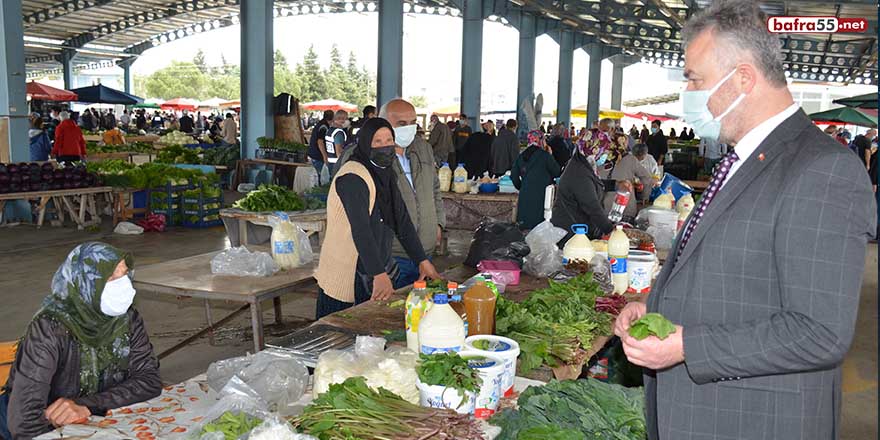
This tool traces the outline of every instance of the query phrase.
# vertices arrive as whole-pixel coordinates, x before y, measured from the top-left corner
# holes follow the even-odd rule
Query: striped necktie
[[[700,200],[699,205],[694,212],[690,222],[689,222],[681,239],[676,257],[680,257],[686,245],[697,225],[700,221],[705,211],[716,195],[730,172],[733,165],[739,158],[735,151],[730,151],[716,167],[709,185]]]

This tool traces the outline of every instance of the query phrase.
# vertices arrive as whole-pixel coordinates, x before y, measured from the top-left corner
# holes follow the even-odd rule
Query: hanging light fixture
[[[363,12],[365,8],[364,4],[360,2],[357,2],[355,6],[356,11],[361,12]]]
[[[412,10],[412,6],[408,3],[404,3],[403,6],[403,11],[404,13],[408,13]]]
[[[376,4],[373,2],[371,2],[367,4],[367,10],[370,12],[374,12],[376,8]]]
[[[353,10],[353,6],[350,2],[346,2],[344,7],[346,12],[350,12]]]

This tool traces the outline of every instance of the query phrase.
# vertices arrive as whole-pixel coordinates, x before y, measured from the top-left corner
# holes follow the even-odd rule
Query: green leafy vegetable
[[[656,336],[660,339],[665,339],[676,330],[674,324],[658,313],[648,313],[636,321],[631,324],[629,331],[630,335],[638,340],[642,340],[652,335]]]
[[[220,417],[209,423],[203,427],[201,434],[205,434],[215,432],[223,433],[226,440],[236,440],[242,435],[248,433],[263,422],[261,419],[242,413],[235,414],[229,411],[223,413]]]
[[[455,352],[429,355],[421,354],[417,369],[417,373],[420,381],[427,385],[437,385],[457,390],[462,399],[458,406],[463,405],[467,397],[466,392],[477,392],[482,382],[478,372],[470,367],[467,360],[463,358]]]
[[[644,394],[642,388],[626,388],[592,379],[570,381],[552,381],[545,386],[528,388],[519,396],[517,409],[502,411],[490,420],[491,424],[501,427],[502,431],[496,440],[527,440],[550,439],[567,440],[594,439],[617,440],[644,440],[647,435],[644,413]]]
[[[592,274],[586,273],[563,283],[551,281],[548,288],[534,291],[525,302],[516,303],[499,296],[496,308],[496,334],[516,340],[520,346],[519,373],[524,374],[544,364],[554,367],[563,364],[572,364],[583,360],[596,335],[609,335],[613,317],[607,313],[595,311],[595,299],[604,295],[598,284],[592,278]]]
[[[304,200],[294,192],[277,185],[262,185],[257,189],[252,191],[244,198],[237,201],[233,206],[246,211],[258,212],[281,211],[299,211],[305,208]]]
[[[292,423],[298,430],[317,437],[322,440],[391,439],[450,439],[475,440],[483,438],[481,429],[475,420],[469,415],[460,415],[451,410],[426,408],[410,403],[381,387],[377,392],[368,387],[363,377],[353,377],[340,384],[330,385],[329,391],[318,396]]]

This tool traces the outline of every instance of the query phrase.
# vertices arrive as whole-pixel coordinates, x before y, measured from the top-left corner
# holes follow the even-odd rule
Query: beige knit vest
[[[314,276],[318,284],[327,295],[339,301],[350,303],[354,303],[354,285],[357,262],[359,256],[352,237],[351,225],[336,190],[336,182],[339,177],[348,174],[354,174],[361,178],[366,183],[369,193],[369,212],[372,213],[375,205],[376,189],[372,177],[366,167],[357,161],[348,160],[336,174],[330,188],[327,203],[327,229],[320,253],[320,257],[317,269]]]

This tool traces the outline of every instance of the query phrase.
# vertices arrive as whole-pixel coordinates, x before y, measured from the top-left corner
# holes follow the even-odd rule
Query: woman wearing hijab
[[[543,221],[544,199],[546,186],[553,184],[554,179],[560,175],[562,169],[550,152],[548,145],[544,141],[544,135],[538,130],[534,130],[528,133],[528,148],[521,153],[514,162],[510,176],[514,185],[519,191],[517,213],[517,221],[523,229],[532,229]]]
[[[319,286],[316,314],[317,319],[366,301],[388,299],[394,291],[392,281],[399,272],[392,254],[392,238],[396,236],[412,260],[418,264],[420,279],[431,278],[440,280],[440,276],[425,254],[398,188],[392,164],[396,160],[394,132],[390,123],[382,118],[372,118],[366,122],[359,132],[358,141],[350,159],[337,171],[330,188],[327,206],[327,231],[315,277]]]
[[[558,244],[563,245],[574,235],[571,229],[572,225],[579,224],[587,224],[589,229],[588,233],[591,238],[598,238],[612,231],[614,226],[608,218],[608,212],[604,209],[602,201],[605,195],[605,185],[596,172],[596,162],[595,157],[600,157],[600,161],[605,161],[612,146],[608,137],[594,132],[592,136],[579,143],[577,151],[569,162],[561,176],[557,189],[551,221],[554,225],[567,231],[567,236]]]
[[[160,394],[162,385],[159,374],[159,366],[140,315],[131,305],[135,294],[130,278],[133,265],[131,255],[103,243],[91,242],[76,246],[52,278],[51,291],[34,317],[20,342],[8,380],[0,395],[0,438],[29,439],[65,425],[84,422],[92,415],[103,416],[109,410],[148,400]]]

